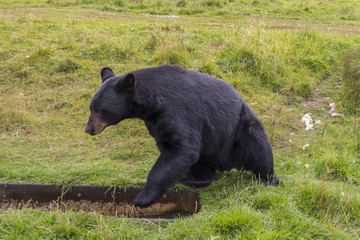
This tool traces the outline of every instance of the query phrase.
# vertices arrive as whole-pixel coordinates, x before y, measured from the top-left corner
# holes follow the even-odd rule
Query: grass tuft
[[[179,65],[184,66],[186,65],[186,53],[184,50],[173,48],[163,48],[165,49],[161,49],[155,53],[155,55],[153,61],[156,65],[171,64]]]
[[[221,235],[233,236],[237,236],[240,232],[246,232],[254,228],[260,224],[261,226],[261,216],[254,211],[245,207],[238,209],[227,209],[221,213],[220,213],[213,217],[211,225],[213,229]]]

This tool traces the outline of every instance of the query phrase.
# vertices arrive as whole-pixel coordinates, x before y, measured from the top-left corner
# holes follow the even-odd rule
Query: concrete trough
[[[52,184],[9,183],[0,183],[0,209],[5,209],[14,208],[18,209],[29,208],[34,208],[46,210],[78,211],[97,212],[106,215],[136,219],[158,220],[162,220],[170,221],[175,218],[192,215],[198,212],[201,206],[199,196],[197,192],[189,189],[174,191],[167,191],[158,202],[147,208],[142,208],[134,207],[132,203],[137,194],[141,191],[141,188],[130,187],[126,188],[105,186],[87,185],[75,185],[70,188],[64,188],[58,185]]]

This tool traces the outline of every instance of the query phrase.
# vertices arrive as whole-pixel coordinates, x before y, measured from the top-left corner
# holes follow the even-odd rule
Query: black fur
[[[250,170],[264,181],[275,185],[279,182],[274,174],[272,149],[262,125],[246,103],[238,93],[229,83],[206,74],[187,70],[178,66],[167,65],[158,67],[137,70],[117,77],[109,68],[103,68],[102,73],[103,83],[92,99],[90,107],[93,116],[97,116],[104,122],[113,125],[126,118],[139,118],[144,120],[149,132],[155,139],[161,154],[149,174],[145,188],[136,198],[134,202],[136,206],[146,207],[152,204],[160,198],[164,191],[173,186],[180,181],[191,186],[207,186],[217,178],[216,170],[225,171],[233,168]],[[91,121],[89,121],[86,132],[92,133]]]

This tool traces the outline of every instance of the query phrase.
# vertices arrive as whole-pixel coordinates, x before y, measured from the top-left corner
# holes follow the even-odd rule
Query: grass
[[[360,76],[360,70],[359,66],[360,60],[360,51],[355,49],[356,50],[350,50],[344,54],[344,64],[343,69],[344,67],[343,82],[343,91],[342,98],[344,102],[344,105],[347,111],[351,114],[359,114],[360,112],[360,84],[359,80]]]
[[[143,13],[155,15],[211,16],[233,16],[237,17],[260,16],[268,16],[286,19],[305,19],[309,20],[313,19],[331,21],[358,21],[360,16],[357,10],[360,6],[357,0],[339,1],[313,1],[309,0],[303,1],[297,0],[293,1],[285,0],[255,0],[251,1],[237,0],[183,0],[171,1],[139,0],[133,1],[117,0],[43,0],[41,1],[15,1],[4,5],[7,7],[11,6],[42,7],[52,6],[70,8],[93,9],[102,11],[140,14]]]
[[[95,137],[85,134],[84,130],[89,114],[89,101],[101,83],[99,72],[103,66],[111,66],[117,74],[140,68],[170,63],[217,76],[231,83],[241,94],[264,124],[273,147],[275,158],[275,170],[281,182],[280,187],[269,187],[257,182],[246,172],[232,171],[220,174],[220,179],[208,187],[199,190],[203,206],[199,214],[167,224],[140,222],[81,212],[42,211],[26,209],[0,210],[0,238],[7,239],[207,239],[214,237],[222,239],[360,239],[360,159],[358,73],[360,68],[358,46],[360,42],[358,31],[360,25],[357,1],[210,1],[116,1],[76,0],[20,1],[0,1],[0,182],[54,183],[63,185],[90,184],[131,186],[145,183],[147,175],[159,153],[141,120],[127,120]],[[322,122],[309,132],[299,120],[306,112]],[[344,113],[344,118],[330,117],[328,104],[332,101],[339,102],[336,113]]]

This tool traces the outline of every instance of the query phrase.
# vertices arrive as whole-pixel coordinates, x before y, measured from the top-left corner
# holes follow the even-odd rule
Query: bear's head
[[[110,68],[105,67],[101,71],[102,84],[91,100],[90,107],[91,113],[86,127],[84,132],[94,135],[101,133],[105,128],[111,125],[115,125],[124,119],[132,116],[133,109],[131,100],[132,98],[133,90],[136,84],[136,79],[134,74],[130,73],[120,76],[116,76]]]

